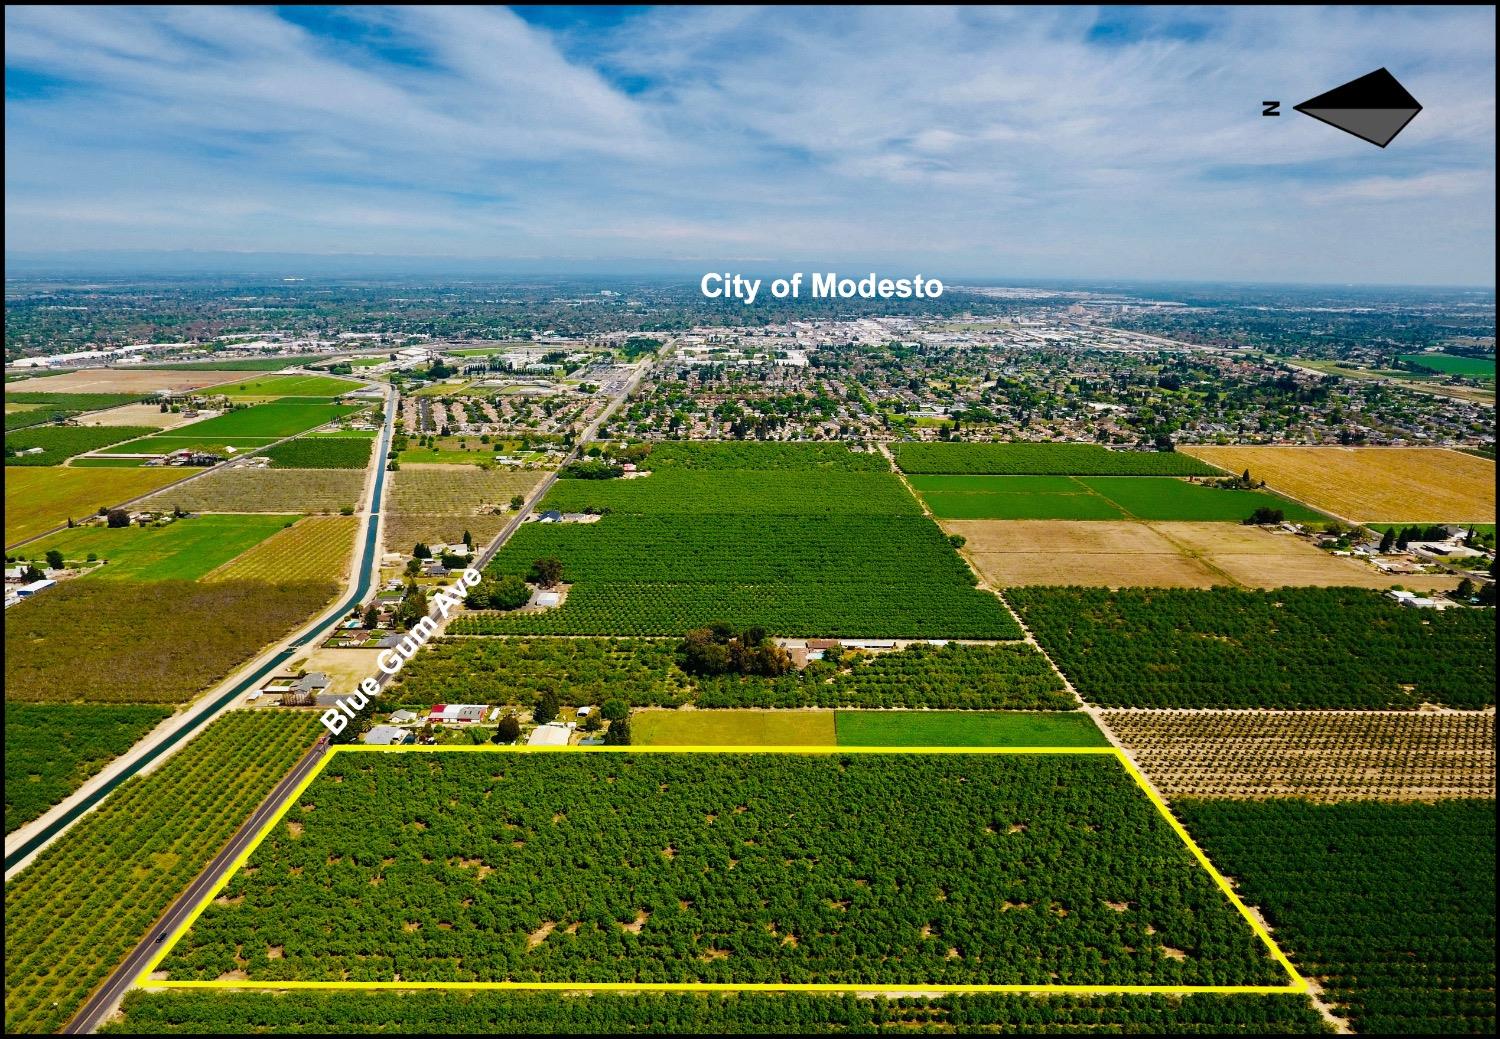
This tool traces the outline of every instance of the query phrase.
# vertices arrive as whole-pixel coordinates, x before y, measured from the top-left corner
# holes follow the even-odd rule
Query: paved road
[[[276,786],[271,793],[240,827],[228,843],[193,883],[180,894],[141,941],[106,980],[62,1031],[68,1035],[92,1032],[114,1008],[152,958],[160,951],[167,940],[186,920],[201,899],[216,885],[233,862],[256,838],[264,826],[276,815],[285,800],[318,764],[327,750],[320,740]]]
[[[352,583],[350,596],[336,608],[326,613],[299,637],[271,656],[259,667],[212,700],[195,705],[179,719],[169,719],[168,724],[174,726],[143,753],[55,817],[20,841],[7,840],[4,864],[7,880],[17,867],[96,806],[119,785],[174,749],[227,706],[256,686],[295,656],[295,651],[322,636],[368,594],[373,579],[378,527],[386,470],[383,463],[392,433],[395,409],[388,396],[386,419],[378,447],[378,464],[364,550],[351,578]]]

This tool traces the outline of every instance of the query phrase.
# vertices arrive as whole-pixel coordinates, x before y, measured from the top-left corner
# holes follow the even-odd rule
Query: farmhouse
[[[393,725],[376,725],[364,737],[363,742],[368,745],[381,746],[403,745],[412,742],[414,737],[410,731]]]
[[[473,724],[482,720],[488,705],[470,704],[437,704],[432,707],[428,720],[434,723],[459,724]]]

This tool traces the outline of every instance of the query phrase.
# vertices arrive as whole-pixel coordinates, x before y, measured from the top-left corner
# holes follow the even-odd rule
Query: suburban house
[[[414,722],[418,719],[418,715],[412,711],[404,709],[400,709],[392,713],[389,720],[392,725],[397,725],[408,724]]]
[[[454,724],[474,724],[482,720],[488,705],[472,704],[437,704],[432,707],[428,720],[433,723]]]

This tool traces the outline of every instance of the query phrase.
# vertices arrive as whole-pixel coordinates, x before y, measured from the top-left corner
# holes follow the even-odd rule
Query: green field
[[[5,434],[5,466],[55,466],[75,455],[84,453],[155,432],[155,427],[121,426],[47,426],[28,428]],[[19,454],[19,452],[37,447],[44,449],[39,454]]]
[[[77,412],[47,407],[42,405],[7,405],[5,413],[5,432],[40,425],[75,416]]]
[[[232,397],[334,397],[361,389],[363,384],[350,380],[324,375],[290,374],[248,378],[244,381],[212,387],[211,394]]]
[[[4,688],[6,700],[30,702],[179,703],[194,699],[256,653],[309,619],[338,593],[338,585],[332,581],[124,581],[82,579],[65,582],[5,612]]]
[[[1477,710],[1495,703],[1495,615],[1488,609],[1423,610],[1402,608],[1375,591],[1349,588],[1284,588],[1273,591],[1229,589],[1125,589],[1028,587],[1008,589],[1005,596],[1082,697],[1101,706],[1142,708],[1415,709],[1427,703]]]
[[[372,436],[326,435],[312,434],[282,443],[262,453],[271,459],[273,468],[324,469],[364,469],[369,465],[373,444]]]
[[[112,457],[101,455],[76,457],[67,463],[70,468],[138,468],[146,465],[150,458]],[[173,467],[165,471],[176,472],[184,476],[201,471],[200,467]]]
[[[260,437],[279,438],[293,436],[359,410],[358,405],[265,403],[230,412],[178,429],[176,435],[213,438]]]
[[[1048,1032],[1053,1034],[1230,1035],[1324,1034],[1326,1026],[1305,995],[1053,996],[1044,999],[1025,994],[966,994],[933,998],[869,999],[856,996],[800,993],[558,993],[478,991],[180,991],[134,989],[125,997],[122,1019],[115,1016],[101,1026],[100,1033],[157,1035],[170,1033],[247,1034],[274,1030],[339,1034],[577,1034],[610,1035],[669,1032],[686,1035],[749,1034],[1006,1034]]]
[[[537,614],[489,615],[468,622],[480,633],[671,635],[718,620],[762,626],[775,635],[953,638],[1016,638],[1014,621],[994,596],[977,589],[974,575],[896,476],[890,472],[702,469],[692,465],[664,468],[640,479],[561,479],[538,508],[604,514],[598,523],[525,524],[493,559],[492,573],[526,573],[534,560],[551,555],[562,560],[570,597],[560,608]]]
[[[158,966],[172,979],[213,980],[238,969],[253,979],[455,981],[792,983],[892,984],[1283,984],[1287,975],[1114,755],[915,755],[903,753],[727,754],[433,752],[365,753],[354,750],[333,757]]]
[[[49,549],[58,549],[69,563],[84,562],[90,553],[108,562],[91,573],[89,577],[144,580],[194,580],[241,554],[296,520],[295,516],[268,514],[237,514],[233,515],[204,515],[180,519],[162,526],[113,528],[98,526],[66,530],[29,544],[17,554],[22,558],[42,560]]]
[[[1071,475],[1167,476],[1222,475],[1219,470],[1191,456],[1176,452],[1112,450],[1098,445],[1065,443],[898,443],[891,446],[901,471],[912,474]]]
[[[84,411],[102,410],[149,399],[146,395],[123,393],[51,393],[27,391],[7,391],[4,395],[5,404],[30,404],[41,405],[63,410]]]
[[[83,470],[70,467],[8,469],[5,474],[5,541],[7,546],[65,523],[69,517],[79,519],[145,494],[199,471],[194,469],[127,469]]]
[[[856,746],[978,746],[1035,747],[1108,746],[1108,741],[1089,716],[1078,712],[955,711],[859,711],[839,710],[835,717],[838,744]]]
[[[680,670],[673,640],[622,638],[438,638],[409,663],[390,692],[393,704],[419,706],[440,702],[484,702],[530,706],[545,692],[563,690],[572,706],[600,704],[615,698],[632,707],[676,707],[690,703],[714,713],[730,708],[936,708],[959,710],[1070,711],[1077,706],[1040,653],[1026,644],[932,646],[921,642],[893,652],[848,654],[843,660],[813,660],[805,669],[774,677],[739,675],[695,676]]]
[[[5,830],[6,834],[46,812],[51,806],[63,800],[111,760],[124,752],[172,711],[157,705],[93,705],[59,704],[40,705],[7,703],[4,708],[5,756]]]
[[[1327,518],[1304,505],[1267,492],[1225,489],[1168,477],[1105,477],[920,475],[907,478],[938,518],[946,519],[1138,520],[1151,521],[1243,521],[1259,507],[1280,509],[1289,521],[1316,522]]]
[[[152,772],[127,780],[96,808],[61,834],[5,885],[5,978],[6,1030],[8,1034],[58,1032],[220,849],[251,812],[308,749],[320,728],[313,713],[294,711],[231,711],[212,723]]]
[[[770,711],[766,710],[699,710],[689,711],[648,710],[635,713],[629,720],[632,744],[667,746],[805,746],[830,745],[835,742],[834,712],[827,710]]]
[[[1235,877],[1244,900],[1261,908],[1279,943],[1305,974],[1320,981],[1324,998],[1363,1035],[1496,1034],[1495,800],[1491,799],[1427,803],[1357,802],[1325,805],[1285,799],[1263,801],[1178,799],[1174,804],[1183,822],[1222,871]]]
[[[276,437],[218,437],[162,434],[100,450],[99,455],[122,454],[139,454],[162,455],[181,450],[210,453],[222,456],[251,453],[257,448],[266,446],[275,442]],[[193,426],[177,427],[188,430]]]
[[[1400,360],[1407,364],[1446,374],[1463,376],[1481,379],[1494,380],[1496,375],[1496,362],[1493,356],[1486,358],[1479,358],[1439,353],[1400,354]]]
[[[855,472],[887,472],[891,466],[877,450],[853,451],[843,444],[739,442],[669,442],[655,443],[641,465],[643,469],[659,470],[685,468],[701,470],[762,470],[816,472],[842,471]]]

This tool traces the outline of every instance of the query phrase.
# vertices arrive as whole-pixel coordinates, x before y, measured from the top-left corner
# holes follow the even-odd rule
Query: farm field
[[[45,813],[172,713],[170,709],[154,705],[4,704],[5,737],[5,830],[7,834]]]
[[[373,436],[324,436],[311,434],[282,443],[259,453],[271,458],[273,468],[315,469],[366,469],[370,463],[374,442]]]
[[[226,382],[235,377],[232,371],[210,368],[187,371],[153,370],[142,367],[132,366],[128,368],[114,368],[82,369],[49,376],[39,387],[45,386],[45,393],[101,393],[142,395],[164,390],[176,392],[190,391]]]
[[[337,513],[345,506],[358,508],[364,495],[365,472],[358,470],[332,469],[302,470],[233,467],[214,471],[184,485],[152,496],[147,503],[150,507],[168,509],[178,506],[189,512],[220,512]]]
[[[19,405],[7,404],[5,412],[5,432],[44,424],[74,416],[75,412],[49,408],[42,405],[23,404]]]
[[[1073,710],[1076,705],[1038,652],[1023,644],[933,647],[919,644],[897,652],[861,655],[845,663],[814,661],[803,671],[772,678],[756,676],[691,676],[677,666],[675,640],[618,638],[459,638],[438,638],[408,664],[387,696],[414,705],[450,702],[532,703],[545,691],[561,692],[577,707],[617,699],[632,707],[677,707],[690,702],[701,708],[924,707],[959,709]]]
[[[267,644],[287,633],[329,602],[339,589],[333,582],[269,583],[243,580],[222,582],[77,580],[63,583],[5,613],[5,695],[7,700],[28,702],[181,703],[197,696]]]
[[[525,573],[536,558],[557,557],[572,588],[564,605],[540,614],[466,616],[463,630],[469,633],[509,633],[670,635],[726,618],[788,636],[1016,638],[1016,625],[992,594],[974,589],[974,576],[894,475],[883,473],[664,470],[639,480],[559,480],[538,508],[610,510],[594,524],[526,524],[490,563],[494,573]]]
[[[1373,591],[1339,588],[1287,588],[1269,592],[1221,588],[1208,591],[1165,589],[1016,588],[1006,595],[1038,640],[1083,697],[1104,707],[1353,709],[1416,708],[1426,702],[1476,710],[1494,704],[1495,616],[1487,610],[1418,611],[1401,608]]]
[[[1229,583],[1226,577],[1182,553],[1177,546],[1145,524],[1130,522],[1088,521],[1034,521],[954,520],[943,522],[943,529],[967,539],[962,551],[990,585],[1003,588],[1033,585],[1073,585],[1111,587],[1141,586],[1203,588]]]
[[[835,717],[838,744],[860,746],[985,746],[1018,747],[1107,746],[1108,741],[1089,716],[1082,713],[1002,711],[881,711],[839,710]]]
[[[851,984],[1002,983],[1281,984],[1288,976],[1113,755],[722,754],[433,752],[385,754],[345,751],[335,756],[157,967],[171,978],[209,980],[237,971],[256,978],[450,980],[822,982]],[[359,930],[328,928],[352,912]],[[358,908],[333,894],[359,890]]]
[[[1203,523],[1156,523],[1151,526],[1190,557],[1202,559],[1243,587],[1271,589],[1284,586],[1353,587],[1385,589],[1399,583],[1405,589],[1422,591],[1447,590],[1457,587],[1460,578],[1445,573],[1386,575],[1352,558],[1334,556],[1307,541],[1273,529],[1266,530],[1235,524]]]
[[[155,427],[129,426],[105,426],[89,427],[67,426],[40,426],[7,433],[5,437],[5,463],[6,467],[21,466],[56,466],[73,456],[155,432]],[[38,454],[22,454],[18,453],[37,447],[44,449]]]
[[[94,411],[132,404],[143,400],[143,395],[132,393],[53,393],[49,392],[13,391],[8,390],[3,396],[8,410],[11,405],[31,405],[78,412]]]
[[[699,470],[762,470],[792,472],[888,472],[890,467],[884,456],[874,449],[856,451],[843,444],[739,442],[695,443],[666,441],[654,444],[640,468],[655,471],[680,468]]]
[[[264,398],[316,396],[337,396],[363,388],[362,384],[351,380],[324,375],[289,374],[285,375],[248,376],[214,388],[214,392],[233,398]]]
[[[274,372],[287,368],[301,366],[309,362],[323,360],[327,355],[301,355],[295,356],[257,358],[253,357],[231,358],[190,362],[147,364],[140,367],[157,372],[196,372],[212,369],[228,379],[241,372]]]
[[[387,514],[383,518],[382,539],[385,550],[409,553],[417,542],[429,544],[459,544],[465,531],[471,534],[477,547],[485,545],[500,533],[508,520],[502,515],[422,514]]]
[[[608,509],[613,513],[650,516],[687,514],[832,515],[922,516],[920,506],[894,474],[837,471],[708,470],[685,468],[665,469],[643,478],[602,480],[560,479],[550,490],[542,506],[570,513]]]
[[[201,451],[222,456],[244,455],[257,453],[257,449],[276,442],[274,437],[226,437],[198,436],[191,433],[196,423],[180,427],[173,427],[172,431],[153,435],[139,440],[102,449],[97,457],[103,458],[112,455],[162,455],[181,450]]]
[[[1405,363],[1449,375],[1460,375],[1474,378],[1494,380],[1496,375],[1496,362],[1494,357],[1480,358],[1440,353],[1399,354],[1399,359]]]
[[[153,773],[128,780],[104,802],[39,854],[35,861],[5,885],[6,1029],[8,1033],[53,1031],[62,1026],[216,852],[314,740],[318,721],[309,713],[233,712],[213,723]]]
[[[299,519],[203,575],[203,580],[210,582],[256,580],[276,583],[310,581],[341,582],[349,571],[353,546],[359,520],[353,516],[312,516]]]
[[[65,523],[69,517],[79,518],[94,514],[102,507],[112,507],[184,478],[197,470],[159,469],[79,470],[63,467],[9,469],[5,474],[5,542],[9,545]]]
[[[134,403],[112,408],[82,416],[77,420],[81,425],[120,426],[149,426],[161,430],[179,426],[189,421],[181,412],[161,412],[159,405],[148,403]]]
[[[652,709],[637,712],[630,717],[631,744],[650,746],[803,746],[832,745],[835,741],[834,712],[827,710],[669,710]]]
[[[240,410],[230,411],[184,428],[180,434],[212,439],[241,437],[260,438],[280,438],[294,436],[360,410],[360,405],[289,403],[273,403],[256,404]]]
[[[1455,588],[1460,578],[1445,574],[1385,575],[1351,558],[1334,556],[1301,539],[1285,533],[1232,523],[954,520],[943,522],[943,529],[967,539],[962,550],[987,582],[997,587],[1072,585],[1095,587],[1167,587],[1206,588],[1218,585],[1269,588],[1288,586],[1342,586],[1384,589],[1398,583],[1407,588],[1425,591]]]
[[[1324,1024],[1305,996],[1260,995],[1214,996],[1047,996],[993,994],[891,999],[795,993],[576,993],[411,991],[291,992],[134,990],[125,999],[123,1021],[107,1022],[100,1032],[120,1034],[198,1033],[229,1034],[286,1030],[360,1034],[614,1034],[661,1031],[683,1034],[860,1034],[918,1029],[934,1034],[1049,1030],[1061,1034],[1115,1031],[1125,1034],[1322,1034]]]
[[[1058,443],[900,443],[892,445],[892,451],[899,467],[907,474],[941,474],[1151,476],[1224,475],[1211,464],[1178,452],[1115,451],[1098,445]]]
[[[475,515],[488,506],[507,506],[515,494],[527,495],[545,475],[539,471],[485,470],[469,465],[402,465],[400,470],[391,474],[387,514]]]
[[[23,558],[43,560],[48,549],[60,550],[68,563],[83,563],[91,553],[107,563],[88,574],[91,579],[194,580],[268,538],[296,517],[267,514],[263,515],[203,515],[175,520],[165,526],[112,528],[100,526],[64,530],[28,545],[15,554]]]
[[[1495,1034],[1495,804],[1493,799],[1423,803],[1354,802],[1327,806],[1279,798],[1271,801],[1182,800],[1176,806],[1185,824],[1224,873],[1235,876],[1244,900],[1261,908],[1283,948],[1307,975],[1319,977],[1324,995],[1360,1034]]]
[[[1165,796],[1240,797],[1298,796],[1320,801],[1364,799],[1431,800],[1441,798],[1495,796],[1495,718],[1492,712],[1434,713],[1195,711],[1106,711],[1103,716],[1106,725],[1133,754],[1140,767]]]
[[[1441,448],[1245,447],[1193,447],[1184,449],[1214,464],[1239,473],[1248,467],[1254,479],[1266,481],[1268,487],[1354,522],[1495,522],[1495,461]]]
[[[454,464],[481,465],[493,462],[496,455],[521,456],[525,460],[547,465],[550,457],[537,451],[519,451],[520,440],[492,436],[487,444],[474,435],[463,436],[435,437],[435,446],[410,446],[399,452],[398,460],[403,467],[409,464]]]
[[[1224,489],[1167,477],[1098,477],[1082,478],[1051,476],[1024,477],[931,475],[908,478],[938,519],[1027,519],[1050,520],[1119,519],[1241,522],[1259,508],[1280,509],[1289,520],[1310,522],[1327,519],[1312,509],[1278,496],[1255,491]]]

